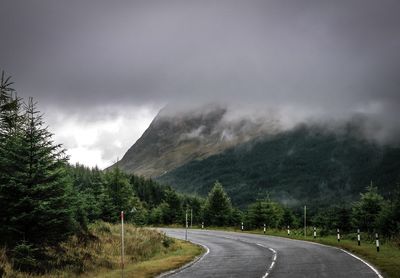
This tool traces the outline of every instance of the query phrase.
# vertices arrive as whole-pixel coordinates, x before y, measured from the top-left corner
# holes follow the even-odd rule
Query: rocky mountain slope
[[[172,107],[167,107],[160,111],[149,127],[141,137],[126,153],[118,163],[119,167],[128,172],[147,177],[157,177],[166,173],[193,160],[201,160],[213,155],[221,152],[228,148],[266,134],[275,132],[275,125],[274,121],[267,121],[255,118],[235,118],[227,112],[227,109],[217,106],[208,106],[200,109],[176,112]]]

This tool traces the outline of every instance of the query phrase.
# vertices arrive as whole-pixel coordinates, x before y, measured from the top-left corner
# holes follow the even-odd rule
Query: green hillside
[[[159,181],[169,184],[182,192],[196,193],[203,196],[207,194],[215,181],[220,181],[231,197],[234,204],[242,207],[259,198],[263,198],[268,196],[289,206],[295,206],[306,203],[321,206],[330,205],[336,202],[349,202],[359,197],[359,195],[371,181],[378,186],[383,195],[390,197],[390,193],[400,181],[400,148],[396,146],[380,146],[374,143],[361,139],[356,128],[349,125],[339,133],[328,132],[326,128],[301,126],[292,130],[262,139],[258,139],[237,146],[222,153],[203,160],[195,160],[159,177]]]

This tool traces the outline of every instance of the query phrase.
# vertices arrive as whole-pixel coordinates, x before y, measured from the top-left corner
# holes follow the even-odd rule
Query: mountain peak
[[[209,105],[195,108],[191,107],[177,108],[168,105],[161,110],[141,137],[127,152],[118,164],[124,171],[131,172],[148,177],[157,177],[192,160],[201,160],[210,156],[221,152],[228,148],[240,143],[247,141],[266,133],[274,130],[275,126],[274,121],[269,121],[247,117],[232,117],[232,112],[225,107],[214,105]]]

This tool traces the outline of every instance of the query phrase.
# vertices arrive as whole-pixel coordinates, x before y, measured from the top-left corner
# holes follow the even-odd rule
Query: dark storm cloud
[[[387,0],[312,1],[304,0],[283,1],[279,0],[259,1],[127,1],[72,0],[66,1],[42,0],[38,1],[2,0],[0,12],[0,66],[15,76],[16,86],[22,95],[31,95],[47,105],[59,106],[61,110],[79,112],[83,107],[87,109],[105,104],[114,105],[132,104],[138,105],[216,101],[251,106],[287,106],[314,111],[321,111],[332,116],[360,112],[369,114],[395,126],[399,124],[398,119],[400,73],[400,2]]]

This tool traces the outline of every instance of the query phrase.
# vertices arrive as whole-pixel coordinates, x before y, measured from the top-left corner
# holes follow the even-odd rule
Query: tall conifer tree
[[[16,179],[20,187],[26,191],[26,197],[18,203],[25,213],[16,217],[20,223],[27,239],[33,243],[53,245],[63,240],[74,231],[73,211],[72,204],[74,203],[70,189],[71,185],[65,172],[66,157],[64,149],[59,145],[54,144],[51,137],[53,136],[45,125],[41,115],[32,99],[31,98],[25,106],[26,113],[23,128],[22,147],[18,150],[19,154],[21,167]]]
[[[135,206],[135,202],[133,189],[129,182],[127,175],[122,172],[117,165],[113,170],[106,173],[105,178],[105,192],[103,192],[107,195],[103,197],[104,204],[109,206],[108,208],[104,208],[105,211],[110,214],[111,218],[110,220],[114,222],[118,221],[120,211],[130,211]],[[112,209],[114,211],[112,214]],[[126,217],[129,218],[129,216]]]
[[[23,197],[15,181],[14,174],[18,166],[19,159],[16,152],[20,146],[21,142],[22,132],[21,128],[24,118],[21,114],[21,100],[15,96],[15,90],[11,87],[13,83],[10,81],[10,77],[6,77],[3,70],[1,77],[0,86],[0,203],[3,207],[0,211],[0,242],[8,244],[13,241],[12,239],[19,234],[19,230],[13,224],[14,215],[13,206],[15,200]]]
[[[17,245],[21,240],[39,247],[43,247],[56,244],[63,240],[74,231],[77,226],[73,219],[74,212],[72,195],[70,190],[71,186],[65,171],[66,156],[63,149],[52,141],[52,135],[45,125],[41,115],[32,99],[21,109],[22,104],[20,99],[15,96],[9,78],[5,78],[3,73],[1,81],[0,118],[0,197],[2,208],[0,215],[0,231],[1,237],[0,241],[10,247]]]
[[[232,211],[232,205],[230,199],[224,190],[222,184],[217,181],[214,186],[208,195],[205,205],[204,210],[204,220],[207,224],[217,226],[226,226],[230,224],[230,222]]]

